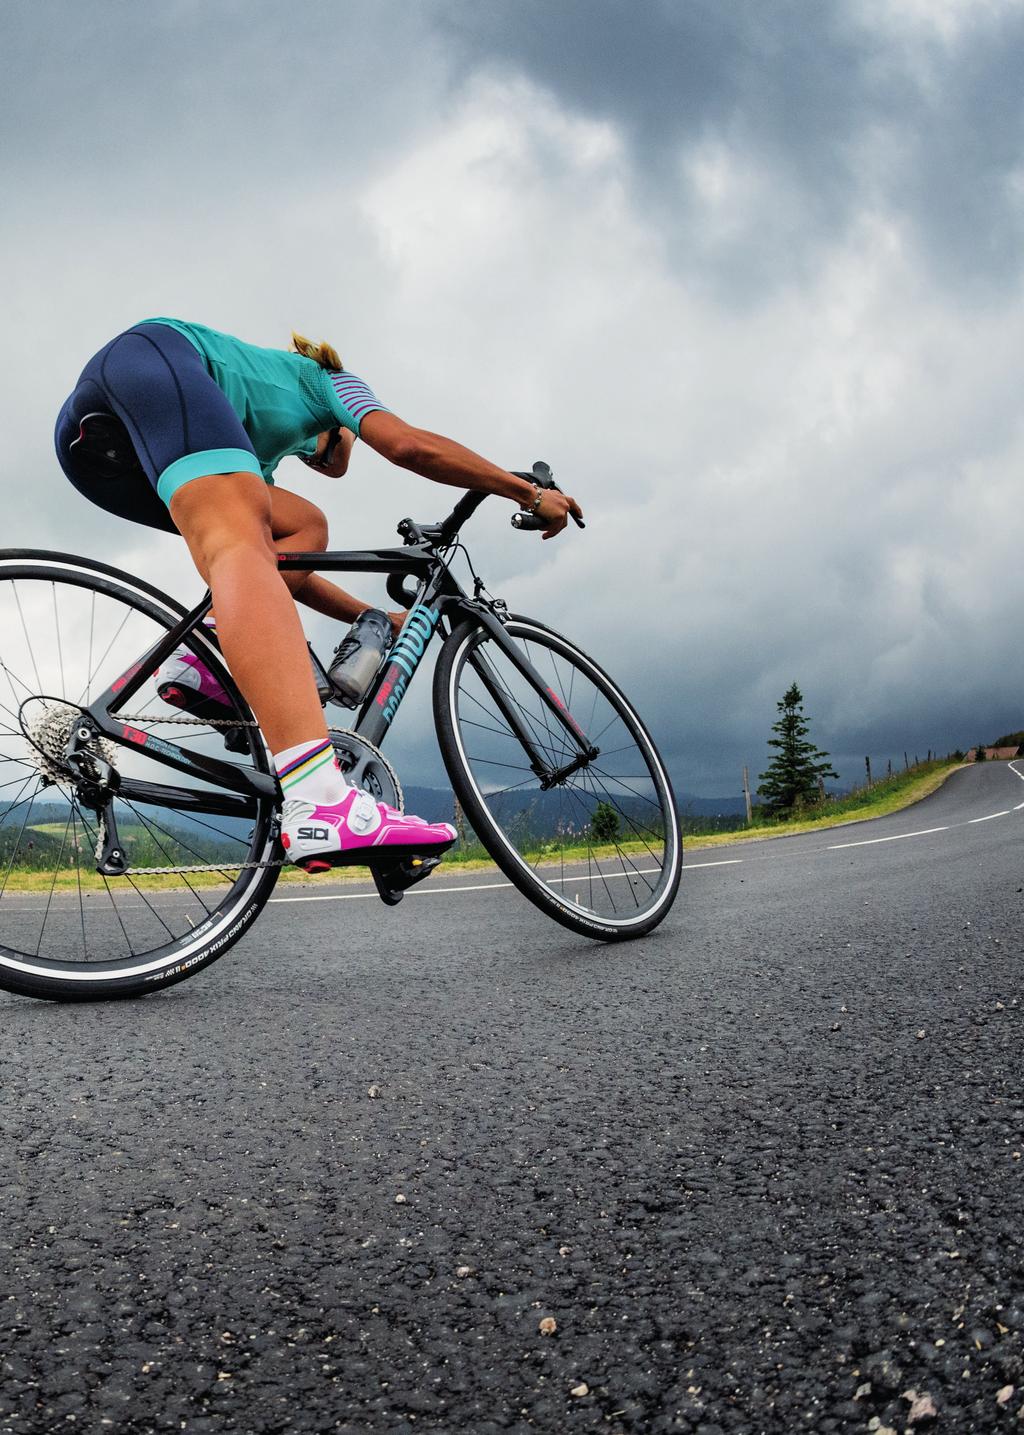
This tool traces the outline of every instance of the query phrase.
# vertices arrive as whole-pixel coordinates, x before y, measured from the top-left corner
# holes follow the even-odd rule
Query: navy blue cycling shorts
[[[66,475],[78,492],[108,512],[166,531],[178,532],[157,489],[158,482],[173,465],[199,464],[194,474],[233,471],[261,472],[250,438],[223,391],[209,373],[203,356],[183,335],[165,324],[141,324],[117,336],[90,360],[60,412],[55,433],[56,454]],[[79,440],[86,415],[111,414],[124,424],[138,460],[118,472],[98,471]],[[218,455],[223,468],[207,466]]]

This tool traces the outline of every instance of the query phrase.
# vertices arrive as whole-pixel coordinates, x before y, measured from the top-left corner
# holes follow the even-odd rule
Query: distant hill
[[[503,798],[502,819],[514,820],[536,835],[552,834],[573,807],[557,789],[544,793],[533,787]],[[402,784],[406,809],[429,822],[451,822],[456,798],[451,788],[428,788],[414,784]],[[45,801],[33,805],[31,823],[41,855],[53,844],[59,851],[67,818],[67,802]],[[202,833],[202,847],[209,848],[212,844],[207,818],[190,818],[187,812],[157,814],[152,810],[150,816],[173,844],[189,848],[189,832]],[[726,798],[701,798],[682,792],[677,795],[681,817],[711,818],[743,816],[743,798],[734,795]],[[218,817],[216,826],[228,839],[234,831],[241,837],[247,832],[248,822]],[[0,818],[0,829],[20,829],[24,820],[24,810]],[[118,823],[126,826],[123,835],[128,842],[129,828],[138,828],[138,822],[118,803]],[[637,804],[622,804],[626,812],[633,805],[638,822],[650,818],[650,811],[639,798]],[[0,852],[10,845],[13,832],[0,844]],[[222,855],[239,849],[229,840]],[[90,814],[90,828],[96,822]],[[142,835],[135,831],[136,843]],[[142,861],[136,851],[135,862]]]
[[[997,737],[989,746],[996,749],[1014,747],[1020,747],[1024,742],[1024,730]]]
[[[451,790],[402,784],[406,809],[430,821],[451,821],[455,797]],[[676,793],[681,816],[735,816],[744,814],[745,807],[742,795],[717,798],[703,798],[684,793]],[[527,790],[514,801],[518,811],[531,807],[537,809],[538,803],[548,806],[551,811],[557,813],[563,805],[556,792],[541,795],[535,790]]]

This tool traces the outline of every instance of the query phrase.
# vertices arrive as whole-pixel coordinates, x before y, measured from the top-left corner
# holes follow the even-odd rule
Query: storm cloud
[[[656,0],[640,8],[626,0],[583,0],[555,5],[531,0],[507,7],[452,0],[442,13],[468,73],[480,65],[528,75],[570,110],[614,123],[627,140],[638,199],[651,205],[669,228],[689,280],[717,276],[723,291],[751,300],[767,281],[790,282],[805,277],[824,247],[850,236],[864,210],[877,210],[909,220],[923,255],[953,278],[996,285],[1019,272],[1024,234],[1021,157],[1024,105],[1019,66],[1024,49],[1024,12],[1018,4],[817,3],[813,0],[776,0],[770,5],[723,4],[715,0]],[[709,201],[756,173],[762,192],[729,234],[707,224]]]

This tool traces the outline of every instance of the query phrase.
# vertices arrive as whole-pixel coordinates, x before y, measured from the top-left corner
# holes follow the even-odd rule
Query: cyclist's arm
[[[413,427],[386,410],[378,410],[366,415],[361,422],[360,437],[388,460],[435,482],[505,497],[523,506],[532,505],[536,490],[532,483],[498,467],[465,447],[441,435]],[[570,511],[583,517],[577,503],[566,495],[552,491],[543,491],[539,513],[551,523],[544,537],[552,536],[565,527]]]

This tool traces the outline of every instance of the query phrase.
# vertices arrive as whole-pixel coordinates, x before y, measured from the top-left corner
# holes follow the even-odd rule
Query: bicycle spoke
[[[50,910],[62,861],[68,833],[71,826],[71,817],[70,813],[66,824],[59,854],[55,862],[52,878],[34,955],[38,957]]]
[[[150,824],[137,810],[133,805],[128,803],[129,809],[134,812],[153,839],[158,848],[161,850],[171,863],[173,863],[173,858],[153,830]],[[178,872],[183,879],[185,884],[203,908],[205,914],[209,916],[211,910],[200,896],[189,879],[188,874]],[[167,829],[162,829],[165,833]]]
[[[82,887],[81,872],[81,847],[78,835],[78,825],[74,805],[72,809],[73,827],[73,838],[76,861],[75,865],[81,927],[83,960],[88,961],[88,946],[85,919],[85,906]]]
[[[41,692],[43,688],[33,650],[19,595],[17,584],[15,582],[12,586],[12,591],[19,614],[20,621],[36,680],[37,690]]]
[[[128,621],[134,615],[130,609],[125,614],[120,625],[111,639],[106,649],[96,665],[95,669],[87,670],[86,685],[80,696],[78,705],[82,706],[85,693],[91,690],[91,685],[100,669],[127,625]]]
[[[61,683],[61,697],[66,699],[66,681],[64,672],[63,653],[57,604],[56,584],[51,581],[51,590],[53,599],[54,621],[59,668]]]
[[[608,781],[617,783],[638,799],[644,802],[660,811],[660,804],[634,788],[630,786],[626,778],[607,773],[597,762],[588,765],[589,769],[599,774]],[[635,780],[644,780],[645,775],[630,775]]]
[[[0,885],[0,901],[6,892],[8,883],[14,863],[21,841],[27,828],[35,798],[39,790],[37,781],[37,789],[26,800],[28,804],[23,822],[17,839],[12,849],[11,857],[3,881]],[[8,812],[4,814],[5,818],[14,809],[9,808]],[[26,784],[31,781],[31,777],[26,780]],[[17,806],[23,805],[20,802]]]
[[[637,838],[644,846],[653,860],[658,861],[657,855],[647,843],[640,830],[629,814],[620,808],[616,808],[617,813],[623,817],[636,834]],[[612,796],[602,784],[596,782],[596,779],[592,779],[597,785],[601,787],[604,798],[611,806],[615,807]],[[658,834],[648,829],[649,835],[657,840]]]
[[[94,638],[96,595],[94,590],[91,594],[90,620],[89,631],[88,652],[86,664],[86,672],[87,676],[84,701],[87,706],[91,699],[91,686],[92,658]]]

